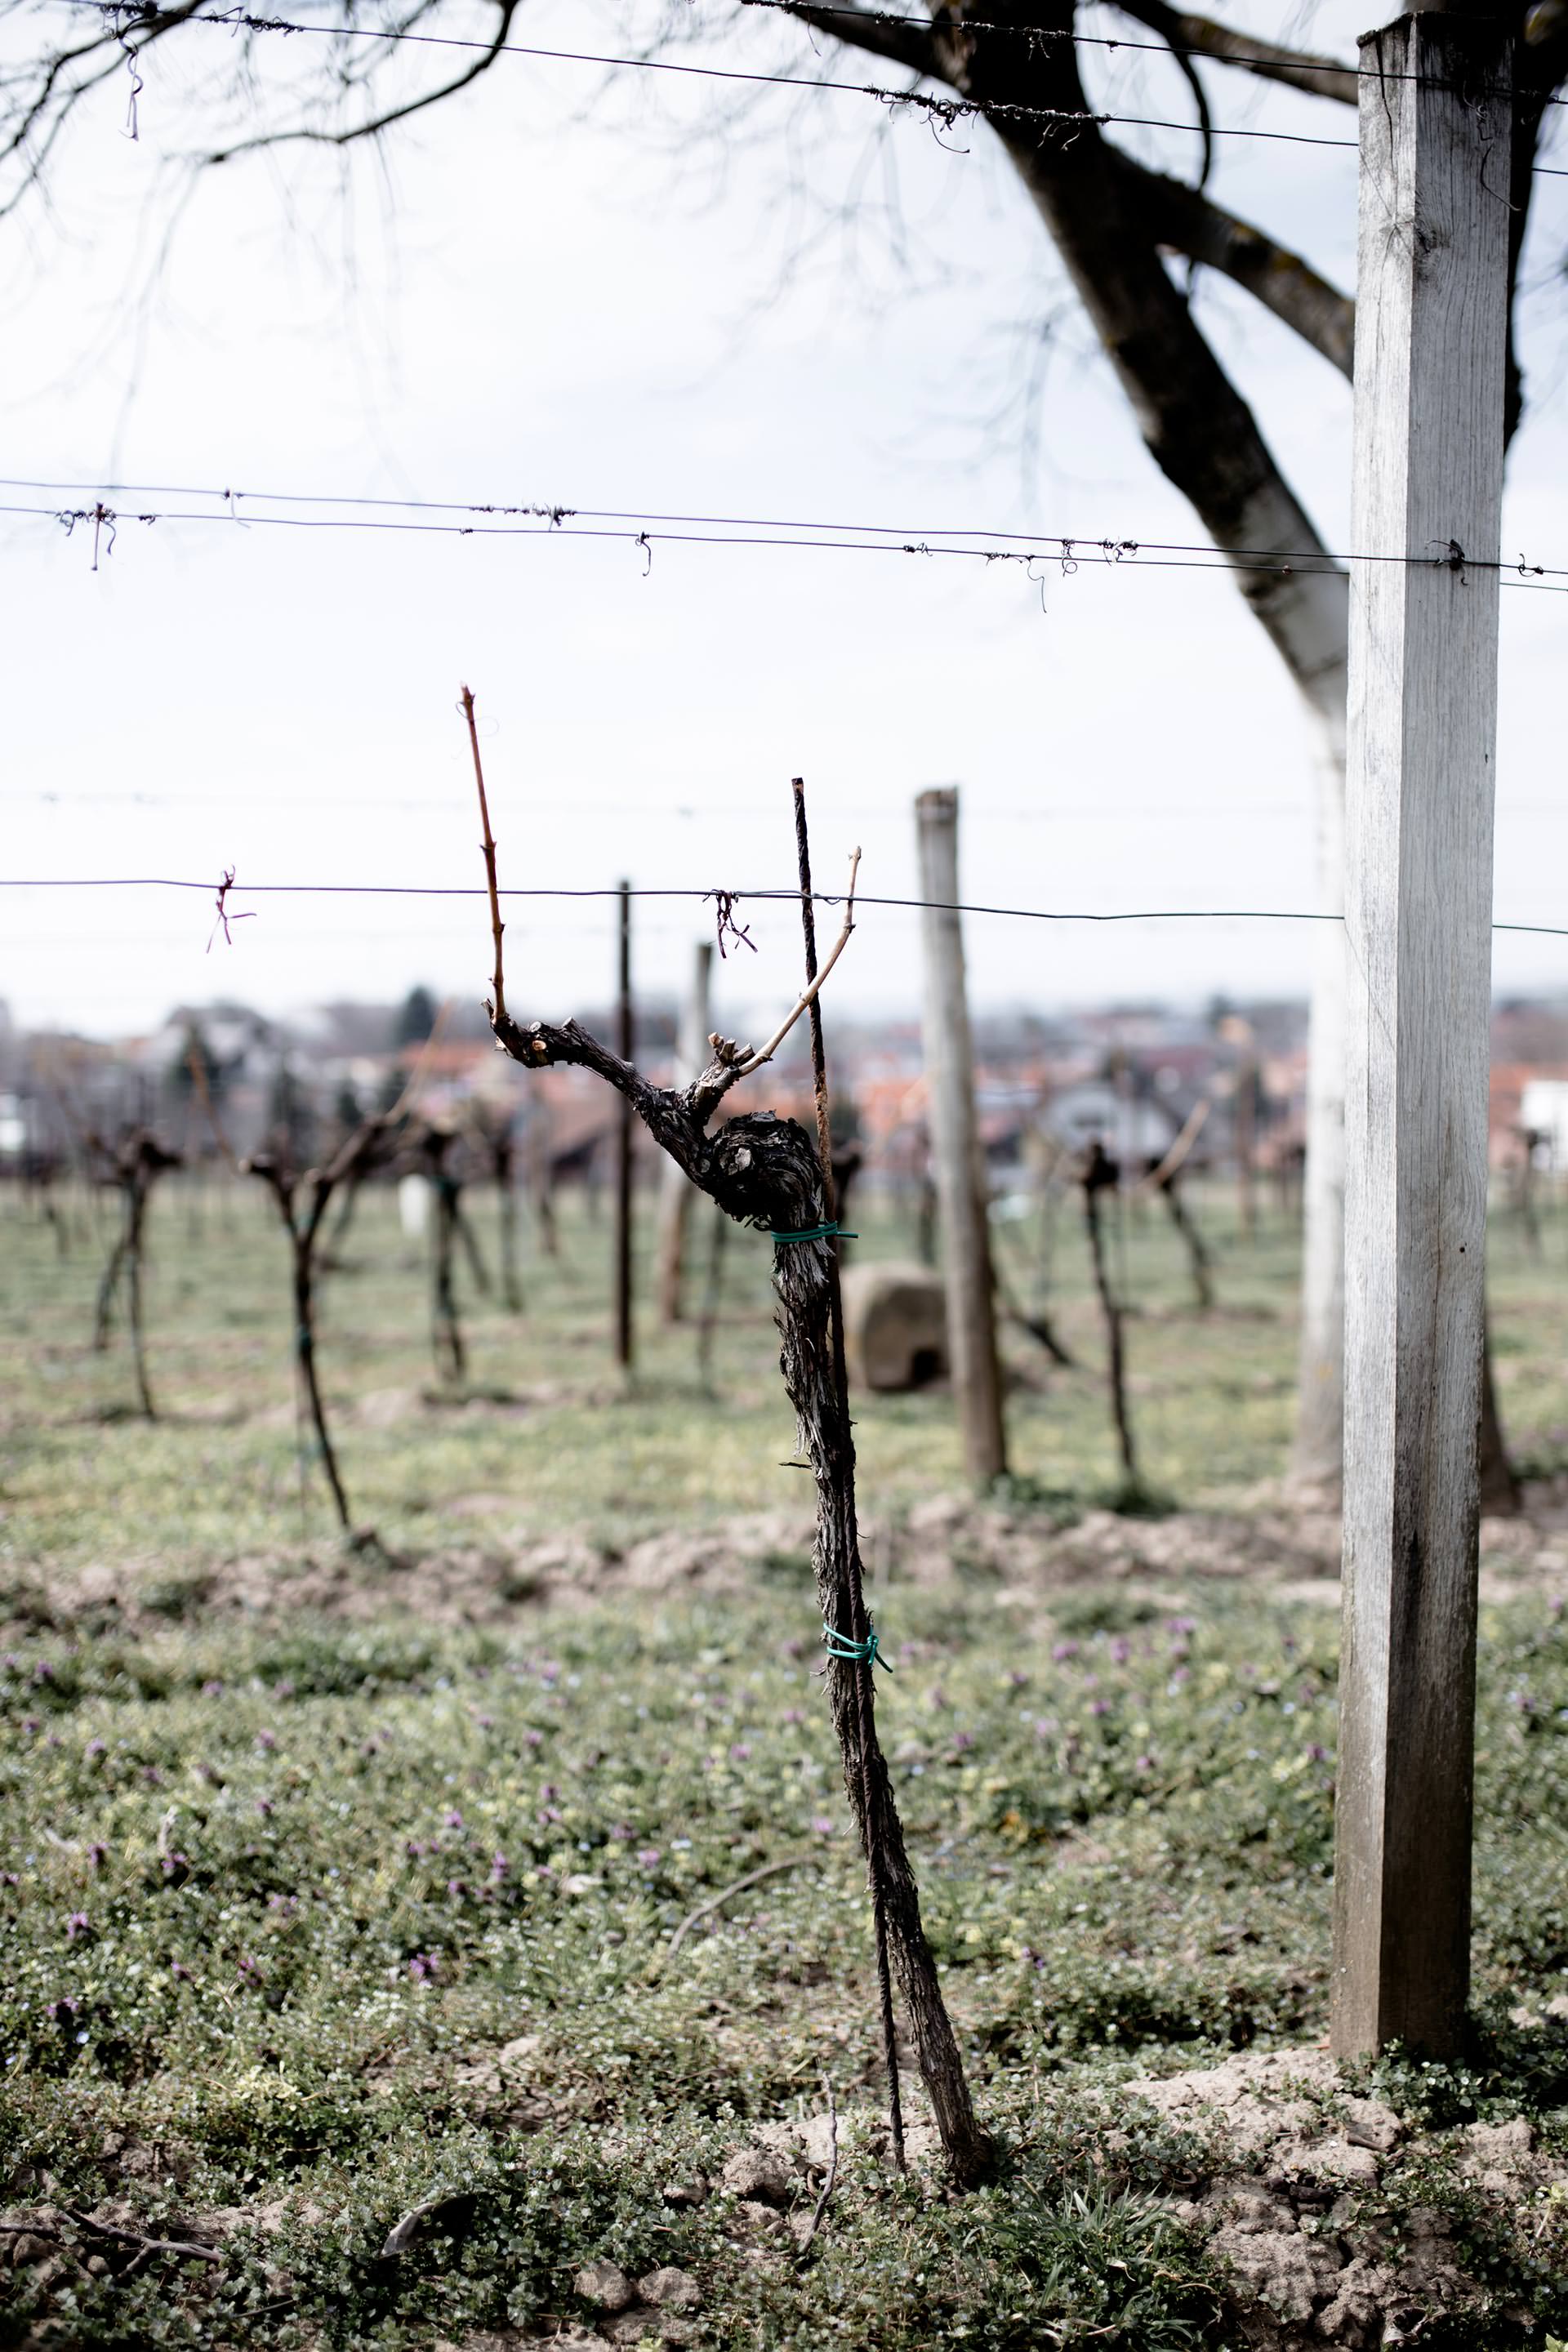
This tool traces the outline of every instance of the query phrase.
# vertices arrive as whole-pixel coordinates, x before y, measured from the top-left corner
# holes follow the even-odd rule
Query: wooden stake
[[[880,1843],[872,1759],[875,1748],[874,1653],[856,1667],[856,1701],[861,1774],[860,1802],[871,1904],[892,2154],[897,2170],[905,2169],[905,2147],[888,1941],[886,1864]],[[819,1163],[825,1221],[831,1224],[837,1217],[831,1142],[831,1120],[818,978],[814,903],[804,780],[792,779]],[[834,1394],[846,1438],[843,1508],[854,1513],[854,1459],[840,1283],[836,1242],[830,1238],[828,1249],[828,1316]],[[850,1624],[840,1628],[854,1643],[864,1643],[869,1633],[858,1540],[850,1556]]]
[[[624,1094],[618,1101],[616,1160],[615,1231],[615,1299],[616,1363],[629,1372],[634,1361],[632,1281],[633,1261],[633,1109]],[[630,884],[623,880],[619,887],[618,976],[616,1023],[616,1052],[628,1066],[633,1061],[634,1035],[630,957]]]
[[[1488,1161],[1488,1078],[1497,630],[1510,211],[1510,45],[1498,25],[1428,12],[1405,17],[1362,41],[1361,190],[1352,547],[1351,629],[1348,894],[1346,1482],[1331,2039],[1341,2055],[1370,2052],[1394,2039],[1443,2058],[1461,2049],[1468,1974],[1478,1501]]]
[[[948,1341],[967,1471],[978,1482],[989,1482],[1006,1468],[1005,1442],[995,1335],[985,1175],[974,1104],[973,1062],[958,899],[956,789],[937,789],[918,795],[916,808],[924,965],[924,1044],[947,1303]]]
[[[661,1176],[657,1284],[660,1318],[667,1325],[680,1321],[686,1245],[695,1190],[672,1160],[666,1160]],[[710,1049],[712,941],[704,940],[696,945],[691,990],[684,1007],[678,1052],[677,1083],[689,1086],[707,1064]]]

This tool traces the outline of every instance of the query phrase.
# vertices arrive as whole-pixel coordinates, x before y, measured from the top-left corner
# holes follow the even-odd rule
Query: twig
[[[221,2265],[225,2258],[221,2251],[188,2242],[166,2241],[99,2221],[87,2214],[63,2205],[60,2210],[68,2219],[95,2234],[135,2246],[146,2253],[168,2253]]]
[[[854,918],[855,888],[861,852],[858,845],[853,851],[844,920],[837,940],[819,971],[809,978],[808,985],[780,1026],[762,1048],[742,1056],[736,1075],[746,1077],[771,1059],[797,1021],[813,1006],[855,928]]]
[[[414,2208],[399,2220],[389,2233],[381,2250],[380,2258],[385,2260],[395,2258],[405,2252],[420,2221],[442,2208],[457,2200],[468,2192],[455,2190],[443,2192]]]
[[[1199,1100],[1163,1158],[1131,1186],[1132,1192],[1161,1187],[1178,1171],[1189,1155],[1210,1112],[1211,1102],[1205,1097]]]
[[[821,2079],[827,2101],[830,2129],[829,2159],[825,2184],[818,2197],[811,2221],[798,2251],[797,2261],[804,2263],[811,2248],[836,2184],[838,2156],[837,2123],[835,2096],[830,2077],[825,2072]]]
[[[207,943],[206,951],[209,955],[220,928],[227,946],[234,946],[230,925],[234,920],[255,919],[255,910],[238,913],[229,910],[226,903],[228,893],[235,886],[235,868],[225,868],[216,897],[216,919]]]
[[[662,1966],[668,1967],[689,1931],[704,1918],[720,1908],[734,1895],[769,1878],[818,1859],[813,1853],[803,1853],[767,1864],[748,1874],[703,1902],[679,1924],[662,1957]]]
[[[482,845],[489,892],[495,959],[493,981],[492,1018],[498,1023],[505,1019],[502,953],[503,923],[500,910],[496,857],[496,844],[490,825],[477,729],[474,700],[470,690],[465,684],[460,690],[460,701],[467,723],[472,752],[483,833]]]

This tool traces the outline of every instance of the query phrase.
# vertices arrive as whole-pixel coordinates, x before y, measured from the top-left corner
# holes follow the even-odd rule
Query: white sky
[[[835,883],[856,840],[868,891],[913,889],[911,794],[931,782],[962,785],[966,897],[1056,908],[1312,905],[1307,747],[1284,672],[1224,575],[1089,562],[1038,589],[1016,569],[877,555],[658,547],[651,565],[626,545],[129,524],[95,574],[83,532],[0,515],[0,874],[468,883],[480,879],[458,684],[479,695],[504,880],[518,885],[766,886],[792,878],[788,777],[808,778],[819,881]],[[0,226],[0,472],[15,477],[571,505],[1186,541],[1203,535],[1146,456],[1020,190],[983,131],[893,121],[864,98],[765,96],[736,125],[704,86],[515,59],[395,139],[387,179],[363,155],[344,202],[331,163],[299,149],[205,176],[148,299],[132,299],[169,205],[159,159],[202,143],[203,104],[180,73],[150,71],[132,145],[117,82],[66,145],[53,215]],[[278,1011],[337,995],[483,990],[489,942],[477,901],[269,899],[208,956],[209,903],[163,893],[0,892],[0,992],[19,1020],[121,1032],[222,992]],[[1309,926],[1058,927],[988,921],[968,927],[974,995],[987,1003],[1304,990]],[[1557,691],[1568,643],[1568,597],[1505,591],[1497,914],[1568,924]],[[1205,278],[1201,309],[1330,543],[1346,543],[1350,396],[1341,378],[1241,298]],[[1215,190],[1349,285],[1353,248],[1353,153],[1221,140]],[[1568,564],[1560,329],[1544,296],[1524,353],[1540,405],[1514,447],[1504,547]],[[611,961],[608,906],[513,908],[508,993],[540,1013],[605,997]],[[914,918],[870,912],[842,968],[840,1001],[863,1010],[916,1003]],[[653,0],[531,0],[517,38],[593,48],[653,30]],[[1352,116],[1209,68],[1216,120],[1352,136]],[[758,963],[721,968],[733,1017],[793,992],[799,951],[793,919],[757,910]],[[638,982],[673,989],[710,916],[657,901],[637,912]],[[1186,119],[1188,99],[1171,68],[1100,53],[1088,69],[1110,103]],[[1498,987],[1568,989],[1568,941],[1499,939]],[[794,286],[769,302],[791,245],[858,192],[878,209],[849,237],[829,229]],[[811,54],[793,27],[746,20],[721,54],[766,69]],[[1568,236],[1568,180],[1540,184],[1531,268],[1546,275]],[[1031,457],[1019,425],[1032,338],[1062,313]],[[1321,11],[1310,37],[1348,57],[1365,10]],[[1131,132],[1144,154],[1190,171],[1193,139]],[[894,163],[910,258],[891,258],[886,158]],[[277,73],[304,72],[308,43],[275,41]]]

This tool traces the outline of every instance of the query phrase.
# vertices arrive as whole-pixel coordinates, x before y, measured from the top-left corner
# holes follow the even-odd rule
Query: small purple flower
[[[258,1978],[260,1973],[258,1962],[251,1956],[242,1956],[237,1964],[237,1982],[242,1984],[255,1982]]]
[[[24,1732],[29,1735],[36,1735],[41,1727],[39,1719],[33,1717],[26,1717],[23,1722],[22,1727]]]
[[[90,1919],[86,1912],[77,1911],[69,1915],[67,1923],[68,1940],[73,1942],[91,1935],[92,1931]]]
[[[256,1801],[256,1810],[258,1815],[264,1818],[269,1818],[273,1811],[273,1804],[268,1799],[262,1797]]]
[[[836,1826],[832,1819],[822,1815],[812,1817],[809,1826],[814,1833],[823,1836],[830,1836],[834,1834]]]
[[[752,1750],[749,1742],[738,1741],[731,1745],[729,1753],[732,1761],[746,1761],[751,1756]]]
[[[454,1878],[447,1882],[447,1891],[449,1897],[456,1899],[461,1899],[468,1892],[466,1885],[462,1880]]]
[[[224,1688],[222,1681],[216,1678],[211,1678],[202,1683],[201,1695],[205,1697],[213,1698],[222,1695]]]
[[[1151,1754],[1142,1754],[1135,1760],[1134,1769],[1141,1773],[1152,1770],[1155,1759]]]
[[[1110,1654],[1113,1662],[1118,1665],[1125,1665],[1130,1660],[1131,1654],[1131,1643],[1125,1636],[1120,1636],[1111,1644]]]
[[[490,1869],[490,1878],[492,1882],[498,1884],[505,1880],[510,1874],[510,1864],[504,1853],[498,1852],[493,1854]]]
[[[286,1677],[272,1685],[272,1695],[277,1698],[287,1699],[294,1695],[295,1685],[291,1678]]]
[[[805,1720],[804,1710],[791,1706],[784,1711],[781,1720],[785,1725],[795,1726],[802,1724]]]
[[[523,1733],[524,1744],[531,1748],[536,1749],[542,1744],[543,1733],[537,1729],[531,1727]]]
[[[177,1959],[172,1959],[170,1963],[171,1973],[174,1979],[194,1981],[192,1971]]]
[[[1190,1670],[1183,1664],[1173,1669],[1169,1678],[1167,1688],[1172,1694],[1190,1679]]]
[[[107,1743],[101,1737],[96,1737],[88,1743],[84,1752],[87,1759],[94,1760],[107,1752]]]
[[[423,1951],[411,1956],[407,1963],[408,1975],[416,1981],[423,1981],[437,1974],[438,1961],[432,1956]]]
[[[656,1847],[647,1846],[638,1849],[636,1857],[638,1867],[649,1871],[656,1867],[661,1858],[661,1850]]]
[[[277,1735],[273,1730],[265,1727],[256,1733],[256,1745],[268,1753],[275,1748],[277,1744]]]
[[[189,1870],[189,1858],[184,1852],[176,1851],[162,1856],[161,1865],[165,1879],[173,1879],[176,1874]]]
[[[1025,1669],[1014,1668],[1009,1671],[1007,1680],[1013,1688],[1022,1688],[1027,1686],[1031,1679],[1029,1673]]]
[[[87,1858],[89,1868],[96,1872],[102,1867],[108,1857],[108,1847],[100,1843],[93,1843],[88,1849]]]
[[[1080,1644],[1075,1640],[1058,1641],[1053,1647],[1052,1657],[1054,1662],[1060,1663],[1072,1659],[1079,1654]]]
[[[964,1730],[960,1729],[953,1732],[952,1739],[952,1748],[954,1752],[965,1752],[975,1745],[973,1735]]]
[[[479,1715],[475,1718],[478,1727],[484,1730],[488,1730],[493,1727],[494,1718],[488,1715]]]
[[[460,1830],[465,1826],[462,1812],[456,1809],[449,1809],[444,1816],[444,1825],[450,1830]]]
[[[1309,1759],[1314,1763],[1322,1763],[1329,1760],[1329,1750],[1320,1743],[1314,1742],[1308,1747],[1306,1753]]]
[[[73,2022],[79,2010],[79,2003],[75,1998],[67,1996],[58,1999],[46,2005],[45,2015],[57,2025]]]
[[[1110,1702],[1103,1698],[1096,1698],[1091,1704],[1089,1711],[1092,1717],[1102,1717],[1111,1711]]]
[[[40,1661],[35,1665],[33,1675],[34,1685],[43,1685],[54,1681],[56,1670],[48,1661]]]

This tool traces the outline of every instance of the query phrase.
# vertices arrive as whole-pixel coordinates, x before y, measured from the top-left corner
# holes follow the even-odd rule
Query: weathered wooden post
[[[1346,1470],[1332,2011],[1332,2046],[1346,2056],[1397,2040],[1442,2057],[1460,2047],[1468,1980],[1479,1427],[1482,1366],[1497,626],[1510,207],[1510,46],[1496,25],[1426,12],[1404,18],[1361,42],[1361,172],[1349,700]]]
[[[658,1257],[658,1291],[660,1318],[665,1324],[677,1323],[681,1318],[684,1264],[695,1189],[673,1160],[666,1160],[661,1176]],[[705,940],[696,946],[691,990],[685,1004],[678,1046],[677,1084],[689,1086],[700,1074],[710,1057],[710,988],[713,943]]]
[[[957,790],[944,787],[919,794],[916,808],[924,971],[924,1045],[947,1303],[949,1353],[960,1415],[966,1470],[976,1480],[988,1481],[1006,1468],[1005,1427],[996,1345],[985,1174],[974,1102],[973,1071],[958,898]]]
[[[632,1290],[633,1257],[632,1218],[633,1194],[633,1111],[627,1097],[619,1097],[616,1148],[615,1244],[615,1350],[617,1366],[629,1371],[634,1359]],[[618,981],[616,1012],[616,1051],[625,1063],[631,1064],[635,1046],[630,962],[630,884],[623,880],[618,892]]]

